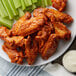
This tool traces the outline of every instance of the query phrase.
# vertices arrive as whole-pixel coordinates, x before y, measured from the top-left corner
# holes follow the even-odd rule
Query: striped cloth
[[[0,72],[1,76],[75,76],[71,74],[64,69],[61,65],[57,64],[51,64],[51,63],[41,66],[31,67],[21,66],[14,64],[12,64],[8,62],[1,58],[0,59]]]

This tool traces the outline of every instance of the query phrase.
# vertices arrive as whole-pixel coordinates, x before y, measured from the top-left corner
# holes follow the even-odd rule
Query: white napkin
[[[43,70],[49,73],[50,75],[55,76],[76,76],[76,75],[71,74],[71,73],[64,69],[66,68],[63,67],[59,64],[51,64],[51,63],[47,65]]]

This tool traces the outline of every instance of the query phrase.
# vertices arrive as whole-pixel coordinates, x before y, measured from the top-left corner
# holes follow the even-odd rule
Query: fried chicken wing
[[[65,13],[63,13],[53,9],[49,9],[46,13],[46,14],[51,20],[51,15],[55,15],[54,16],[56,20],[57,21],[58,21],[69,24],[70,23],[73,21],[73,18],[69,15]]]
[[[7,54],[11,60],[12,63],[16,63],[21,64],[23,63],[24,55],[23,57],[23,52],[22,51],[18,52],[16,49],[14,50],[8,48],[4,45],[3,44],[3,49]]]
[[[43,16],[39,17],[34,17],[22,23],[19,27],[18,29],[15,24],[12,29],[12,34],[15,35],[24,36],[28,36],[28,35],[33,33],[37,31],[44,25],[45,21]]]
[[[44,48],[41,48],[40,52],[43,59],[47,60],[47,59],[53,55],[56,51],[58,44],[59,39],[57,35],[55,34],[51,34],[48,39],[44,46],[42,47]]]
[[[28,37],[28,39],[26,43],[25,44],[25,56],[28,63],[30,65],[34,64],[35,61],[37,57],[38,53],[38,48],[37,43],[33,38],[33,44],[31,44],[30,37]]]
[[[55,29],[55,34],[57,34],[61,39],[68,40],[71,38],[71,32],[65,25],[60,22],[57,22],[53,23],[53,25]]]
[[[9,45],[9,47],[14,47],[12,46],[16,47],[19,46],[17,47],[22,47],[24,44],[24,37],[22,36],[11,36],[10,38],[9,34],[10,30],[9,30],[5,27],[0,27],[0,38],[4,40],[4,41],[8,43],[7,46]]]
[[[52,0],[52,6],[60,11],[64,11],[65,8],[67,3],[67,0]]]
[[[48,23],[48,25],[46,25],[39,31],[35,37],[35,40],[38,42],[39,46],[39,52],[41,49],[44,45],[51,33],[54,33],[54,29],[51,23]]]
[[[0,38],[3,39],[10,35],[10,30],[5,27],[1,26],[0,29]]]
[[[41,14],[44,14],[46,16],[53,22],[59,21],[62,22],[69,24],[70,23],[73,21],[73,18],[69,15],[65,13],[63,13],[53,9],[43,8],[38,8],[34,10],[33,15],[34,16],[36,17],[37,16]]]

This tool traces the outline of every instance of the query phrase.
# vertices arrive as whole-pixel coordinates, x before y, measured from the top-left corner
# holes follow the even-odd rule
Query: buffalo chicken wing
[[[67,3],[67,0],[52,0],[52,6],[60,11],[64,11],[65,8]]]

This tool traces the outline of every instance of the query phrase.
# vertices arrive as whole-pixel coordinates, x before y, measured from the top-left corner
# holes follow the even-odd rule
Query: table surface
[[[70,47],[64,54],[54,61],[52,62],[54,63],[58,63],[62,65],[64,65],[62,63],[62,59],[64,55],[65,54],[69,51],[72,50],[76,50],[76,37],[75,39]]]

